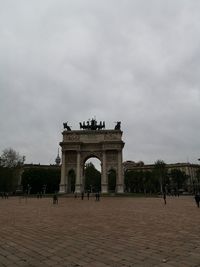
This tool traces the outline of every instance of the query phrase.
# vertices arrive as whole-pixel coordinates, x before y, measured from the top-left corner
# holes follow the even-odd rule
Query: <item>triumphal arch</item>
[[[117,122],[116,126],[112,129],[105,129],[105,122],[101,121],[98,125],[97,120],[93,119],[86,122],[80,123],[80,130],[73,130],[66,124],[68,123],[63,123],[64,129],[62,133],[63,139],[60,145],[62,149],[62,161],[61,174],[60,193],[66,193],[70,192],[69,177],[70,171],[74,171],[75,175],[75,192],[79,193],[84,190],[84,169],[85,163],[89,158],[94,157],[101,161],[101,193],[108,193],[108,173],[110,170],[114,170],[116,174],[116,193],[124,193],[124,179],[122,167],[122,152],[124,145],[122,139],[121,122]]]

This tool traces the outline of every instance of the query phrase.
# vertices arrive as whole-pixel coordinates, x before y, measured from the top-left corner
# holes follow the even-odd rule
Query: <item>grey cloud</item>
[[[1,36],[0,51],[0,94],[1,98],[0,113],[1,132],[0,145],[1,152],[5,147],[12,147],[27,156],[27,162],[53,163],[57,150],[58,145],[61,140],[62,123],[67,120],[73,129],[78,129],[78,122],[96,116],[97,120],[105,120],[108,128],[113,128],[115,120],[121,120],[125,139],[124,160],[142,160],[151,163],[160,158],[169,162],[184,161],[188,159],[193,162],[197,161],[200,146],[198,134],[200,129],[198,115],[200,110],[199,63],[200,24],[199,19],[200,4],[196,1],[189,1],[183,0],[162,2],[145,0],[135,1],[128,0],[124,1],[51,1],[0,1],[0,32]]]

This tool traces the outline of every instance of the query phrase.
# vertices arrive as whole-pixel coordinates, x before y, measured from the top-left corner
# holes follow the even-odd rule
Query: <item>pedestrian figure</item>
[[[76,200],[77,196],[77,193],[75,192],[74,197]]]
[[[53,204],[58,204],[58,197],[56,193],[54,193],[53,198]]]
[[[195,195],[195,200],[198,208],[199,208],[200,198],[200,194],[198,193],[196,194]]]
[[[90,191],[88,189],[87,194],[87,199],[89,200],[90,195]]]
[[[100,199],[100,193],[98,192],[97,191],[95,195],[96,201],[99,201]]]
[[[82,201],[84,198],[84,191],[82,191],[81,196]]]
[[[164,203],[166,206],[166,193],[164,191],[163,195]]]

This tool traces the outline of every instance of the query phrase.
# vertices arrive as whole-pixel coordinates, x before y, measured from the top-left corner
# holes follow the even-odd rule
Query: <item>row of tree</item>
[[[124,183],[126,192],[145,193],[156,193],[161,192],[162,194],[165,190],[166,193],[177,193],[181,188],[186,190],[187,186],[188,177],[185,173],[178,169],[174,169],[169,172],[167,171],[166,164],[161,160],[157,160],[155,164],[153,171],[135,170],[129,170],[125,172]],[[85,167],[85,174],[84,172],[85,180],[85,190],[95,191],[99,191],[101,188],[101,174],[95,167],[92,163],[88,163]],[[114,170],[110,170],[108,174],[108,192],[114,192],[116,188],[116,173]],[[74,184],[71,184],[72,187],[75,188],[75,173],[74,175]],[[200,177],[200,171],[199,173],[199,179]]]
[[[19,187],[19,182],[21,178],[21,185],[20,187],[24,193],[52,193],[59,190],[60,178],[60,169],[52,169],[34,168],[24,169],[25,156],[22,156],[12,148],[5,149],[0,157],[0,192],[15,192]]]
[[[135,170],[129,170],[125,172],[125,191],[130,192],[154,193],[167,191],[168,192],[176,192],[180,189],[186,189],[186,182],[189,178],[185,173],[178,169],[171,170],[170,172],[167,171],[166,164],[161,160],[157,160],[153,171]],[[59,190],[60,176],[60,170],[37,168],[24,169],[22,176],[22,186],[24,191],[28,191],[32,193],[44,192],[48,193],[52,193]],[[8,192],[15,191],[18,184],[20,173],[22,170],[25,159],[25,156],[22,156],[13,149],[9,148],[4,150],[0,158],[0,191]],[[84,170],[85,184],[85,190],[96,191],[101,191],[101,174],[92,163],[87,163]],[[116,187],[116,173],[113,169],[108,174],[108,189],[110,192],[114,192]],[[71,191],[75,191],[75,173],[71,172]],[[197,173],[197,185],[200,185],[200,169]]]
[[[181,190],[187,190],[187,183],[188,177],[185,173],[178,169],[175,169],[170,172],[171,173],[167,173],[163,176],[157,174],[156,170],[150,171],[130,171],[126,172],[125,177],[125,191],[129,192],[142,193],[155,193],[159,192],[162,193],[164,192],[174,194],[172,193],[177,193]]]
[[[184,172],[179,169],[172,169],[169,173],[168,170],[167,170],[165,162],[161,160],[157,160],[154,165],[154,169],[152,173],[159,183],[160,187],[160,191],[161,193],[165,192],[169,192],[170,193],[176,191],[174,192],[178,192],[180,189],[184,189],[187,190],[187,182],[189,178],[189,176],[184,173],[186,172]]]
[[[53,193],[59,191],[60,177],[60,169],[53,169],[33,168],[29,168],[23,172],[22,177],[21,186],[22,184],[23,192],[30,194],[40,194]]]
[[[0,191],[3,192],[13,192],[16,190],[20,176],[20,172],[23,165],[25,161],[25,156],[22,156],[12,148],[8,148],[4,150],[3,151],[0,157]]]

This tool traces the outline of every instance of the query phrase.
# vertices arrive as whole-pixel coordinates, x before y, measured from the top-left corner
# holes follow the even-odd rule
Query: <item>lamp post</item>
[[[44,184],[43,187],[43,196],[45,197],[46,192],[47,184]]]

